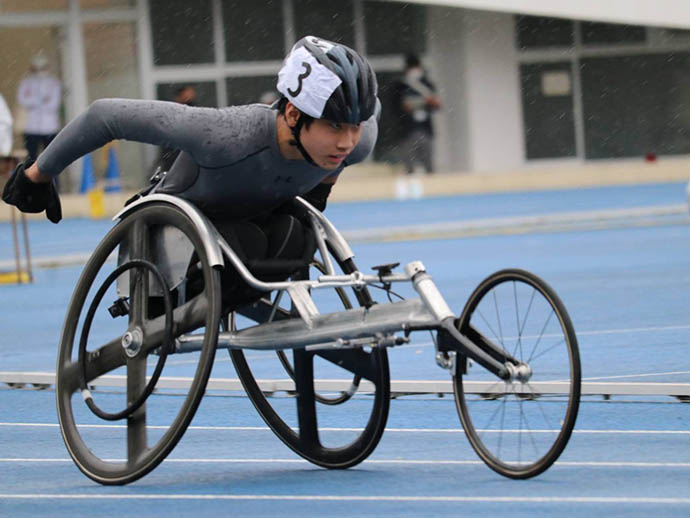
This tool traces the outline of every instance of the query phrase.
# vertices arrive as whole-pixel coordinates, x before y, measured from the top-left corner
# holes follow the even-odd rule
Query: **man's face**
[[[346,157],[351,153],[361,138],[362,129],[361,125],[357,125],[331,122],[323,119],[315,119],[309,127],[303,127],[300,137],[301,143],[307,152],[318,166],[325,169],[334,170],[338,168]]]

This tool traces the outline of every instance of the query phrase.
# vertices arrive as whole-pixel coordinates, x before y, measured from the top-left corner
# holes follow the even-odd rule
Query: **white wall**
[[[462,8],[526,14],[532,15],[625,24],[654,26],[684,29],[690,29],[690,11],[687,0],[580,0],[576,1],[570,0],[392,0],[394,1],[447,6]]]
[[[462,27],[464,38],[465,65],[464,80],[466,84],[469,134],[469,168],[474,171],[485,171],[518,168],[524,164],[524,144],[518,63],[516,57],[513,15],[469,10],[464,12]]]
[[[469,139],[469,124],[466,87],[464,79],[465,59],[463,31],[459,29],[463,24],[464,11],[456,8],[430,7],[428,13],[428,25],[431,30],[429,34],[426,65],[442,99],[443,108],[434,115],[434,125],[435,135],[434,146],[435,166],[438,171],[467,171],[470,166]]]
[[[434,116],[436,168],[440,171],[489,171],[521,168],[525,163],[519,73],[514,41],[515,33],[513,16],[509,14],[430,6],[428,12],[429,42],[426,64],[442,98],[443,109]]]

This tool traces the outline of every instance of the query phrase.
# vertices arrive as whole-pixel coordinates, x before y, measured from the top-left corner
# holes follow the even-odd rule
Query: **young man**
[[[206,214],[231,244],[247,249],[243,255],[250,258],[293,258],[303,253],[304,229],[286,207],[297,196],[302,196],[323,211],[332,186],[345,166],[364,160],[373,149],[378,132],[377,119],[379,108],[376,76],[367,60],[347,47],[308,35],[296,43],[279,72],[277,89],[284,96],[275,106],[257,104],[219,109],[192,107],[172,102],[113,99],[97,101],[62,130],[35,163],[28,161],[18,167],[3,194],[3,200],[26,212],[46,212],[49,219],[57,224],[61,217],[60,201],[51,181],[71,162],[115,139],[131,140],[183,150],[155,192],[175,195],[190,201]]]

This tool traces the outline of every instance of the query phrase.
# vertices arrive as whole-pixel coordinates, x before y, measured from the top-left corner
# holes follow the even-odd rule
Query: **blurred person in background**
[[[10,155],[12,148],[12,137],[13,119],[8,106],[5,101],[4,97],[0,93],[0,157],[2,157]]]
[[[403,135],[401,144],[402,158],[407,174],[413,174],[417,164],[421,164],[427,174],[434,172],[432,151],[433,135],[432,114],[441,107],[441,102],[435,87],[422,67],[418,56],[410,54],[406,58],[406,66],[404,75],[397,85],[400,111],[400,122]]]
[[[8,173],[11,166],[10,163],[10,156],[12,149],[13,133],[13,119],[10,111],[1,93],[0,95],[0,177],[1,177]]]
[[[25,124],[23,130],[24,144],[30,158],[35,160],[41,150],[48,146],[60,129],[61,84],[57,78],[50,74],[48,60],[44,54],[40,53],[32,57],[30,72],[19,84],[17,95],[18,104],[25,112]]]

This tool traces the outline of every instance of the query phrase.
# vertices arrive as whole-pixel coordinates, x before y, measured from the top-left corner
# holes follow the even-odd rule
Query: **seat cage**
[[[176,196],[155,193],[147,195],[126,206],[114,216],[112,220],[120,220],[143,206],[155,203],[168,203],[180,209],[192,222],[201,238],[211,266],[222,269],[227,259],[251,287],[264,292],[288,289],[296,283],[290,281],[276,282],[265,282],[258,279],[253,275],[232,248],[203,213],[191,203]],[[194,248],[179,230],[163,226],[151,238],[150,248],[153,262],[157,265],[170,288],[176,288],[183,278]],[[329,250],[338,261],[343,262],[353,258],[354,254],[346,241],[331,222],[319,211],[300,197],[295,198],[307,211],[322,259],[328,276],[341,277],[336,275]],[[122,295],[128,295],[128,281],[126,273],[118,282],[118,292]],[[128,248],[124,245],[119,252],[118,263],[122,263],[128,259]],[[159,287],[156,283],[151,283],[151,295],[158,295]]]

